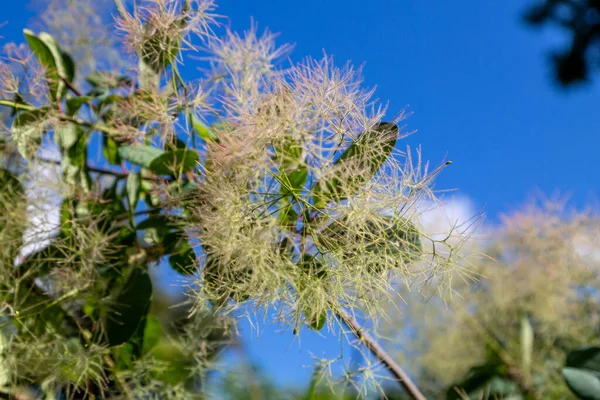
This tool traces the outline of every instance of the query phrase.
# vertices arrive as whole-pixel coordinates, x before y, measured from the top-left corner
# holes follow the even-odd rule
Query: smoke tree
[[[304,326],[317,330],[347,325],[358,346],[364,343],[416,398],[420,393],[356,320],[367,322],[383,313],[382,302],[399,291],[422,287],[445,288],[453,271],[460,267],[456,245],[427,235],[419,229],[419,213],[435,201],[431,183],[443,166],[430,172],[420,158],[398,150],[402,113],[384,122],[387,110],[373,99],[374,90],[362,87],[361,71],[348,64],[338,68],[330,57],[278,64],[290,51],[290,46],[277,46],[272,33],[251,29],[242,35],[219,28],[213,0],[142,0],[130,7],[117,0],[115,31],[136,66],[126,71],[106,69],[112,60],[93,60],[85,52],[85,68],[80,68],[63,45],[48,33],[24,30],[24,44],[6,46],[0,66],[0,105],[11,112],[2,137],[0,209],[0,292],[2,319],[0,384],[4,393],[75,397],[190,398],[201,395],[207,373],[222,346],[235,335],[235,317],[255,318],[260,312],[299,335]],[[157,279],[151,280],[152,268],[164,262],[182,276],[181,290],[186,296],[186,312],[166,322],[155,313]],[[187,81],[179,71],[197,53],[201,60],[201,78]],[[49,214],[48,196],[59,198],[57,227],[30,216]]]
[[[582,357],[580,347],[598,345],[600,309],[598,270],[600,266],[597,250],[600,237],[600,218],[593,208],[583,211],[568,209],[562,201],[541,201],[502,217],[500,225],[487,233],[488,241],[479,244],[490,257],[474,261],[471,270],[480,277],[476,284],[456,283],[455,288],[459,294],[449,306],[435,301],[426,303],[410,302],[404,308],[403,318],[393,322],[383,329],[412,351],[412,370],[426,389],[430,398],[494,398],[555,399],[573,398],[564,377],[571,387],[583,387],[578,371],[565,371],[564,367],[578,367],[598,352]],[[416,334],[411,338],[396,334],[405,331],[401,325],[408,325]],[[598,397],[597,384],[586,393],[594,398]],[[597,361],[591,360],[595,367],[587,369],[597,370]],[[579,351],[568,357],[568,351]]]

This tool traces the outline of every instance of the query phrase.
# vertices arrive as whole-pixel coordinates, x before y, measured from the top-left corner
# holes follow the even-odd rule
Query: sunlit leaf
[[[205,125],[198,117],[193,114],[190,114],[190,118],[191,122],[193,128],[199,136],[201,138],[205,141],[210,142],[218,142],[218,138],[215,132],[210,128]]]
[[[141,177],[140,173],[130,172],[127,178],[126,184],[126,188],[129,208],[130,213],[133,213],[136,208],[139,197],[141,184]]]
[[[144,329],[143,342],[142,354],[145,354],[151,351],[158,343],[160,339],[162,332],[162,328],[160,320],[156,317],[152,315],[148,315]]]
[[[181,172],[186,172],[196,167],[199,159],[198,153],[192,150],[186,149],[179,149],[166,152],[151,146],[122,146],[117,150],[120,157],[137,165],[144,167],[158,175],[172,175]]]
[[[312,319],[307,322],[309,327],[314,330],[316,331],[320,331],[325,326],[327,319],[327,312],[323,312],[318,315],[314,316]]]

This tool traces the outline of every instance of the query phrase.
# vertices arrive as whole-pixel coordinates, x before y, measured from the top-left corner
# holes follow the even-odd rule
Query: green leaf
[[[600,375],[590,370],[567,367],[562,370],[563,376],[569,387],[580,399],[589,400],[600,400]]]
[[[303,188],[305,182],[308,176],[308,169],[304,166],[299,166],[298,168],[288,173],[284,171],[280,171],[280,177],[279,179],[281,187],[280,193],[284,196],[289,195],[293,193],[295,194],[299,194]]]
[[[285,139],[284,143],[275,147],[275,156],[279,163],[279,179],[281,186],[281,192],[283,196],[291,193],[297,193],[302,190],[308,176],[308,170],[302,159],[303,155],[303,148],[291,136]]]
[[[141,268],[134,268],[126,282],[115,290],[113,294],[114,301],[111,307],[106,314],[104,324],[107,341],[110,346],[116,346],[124,343],[129,340],[144,321],[150,305],[152,297],[152,284],[147,272]]]
[[[136,230],[144,230],[152,228],[158,228],[171,229],[175,228],[179,225],[176,220],[173,216],[163,215],[153,215],[148,217],[148,218],[141,222],[136,225]]]
[[[66,60],[64,54],[60,49],[53,37],[45,32],[35,35],[32,31],[25,29],[23,32],[32,51],[46,70],[46,74],[51,98],[56,101],[61,100],[66,92],[66,86],[62,79],[68,79],[74,77],[74,63],[69,56]]]
[[[197,196],[200,192],[200,188],[196,183],[188,181],[182,184],[180,181],[174,181],[167,187],[167,191],[170,197],[180,202],[184,201]]]
[[[202,122],[198,117],[193,114],[190,114],[190,120],[193,128],[199,136],[202,139],[207,142],[218,142],[218,138],[214,131],[209,128],[204,124]]]
[[[87,102],[92,100],[92,97],[88,96],[78,96],[76,97],[71,97],[66,100],[67,112],[68,115],[72,116],[76,115],[79,110],[83,104]]]
[[[152,162],[154,160],[165,153],[164,151],[152,146],[131,145],[129,146],[122,146],[118,148],[118,155],[123,159],[135,164],[149,169]]]
[[[111,352],[114,360],[117,371],[123,371],[131,369],[135,356],[135,351],[133,343],[126,343],[122,345],[113,348]]]
[[[136,173],[130,172],[127,178],[126,184],[126,188],[129,208],[130,213],[133,213],[135,211],[138,201],[140,192],[141,182],[141,177],[140,173]]]
[[[1,190],[0,195],[6,198],[9,197],[17,197],[23,195],[24,191],[22,186],[20,182],[13,173],[5,169],[0,168],[0,186]],[[0,201],[0,208],[5,204]]]
[[[146,90],[155,90],[159,87],[160,81],[160,73],[151,67],[148,63],[143,60],[140,60],[139,65],[139,85],[141,89]]]
[[[300,267],[304,273],[309,275],[320,279],[327,277],[328,273],[326,265],[321,262],[318,258],[312,255],[308,254],[304,254],[300,263]]]
[[[164,254],[169,255],[174,254],[181,250],[184,243],[187,243],[185,232],[181,228],[177,227],[173,230],[171,230],[164,235],[164,238],[162,243],[164,247]]]
[[[144,167],[158,175],[173,175],[179,172],[187,172],[196,167],[198,163],[199,157],[198,153],[192,150],[186,149],[179,149],[166,152],[151,146],[122,146],[117,150],[120,157],[137,165]]]
[[[327,320],[327,312],[323,312],[319,315],[315,316],[312,320],[308,321],[308,326],[312,329],[316,331],[320,331],[324,327]]]
[[[32,110],[19,111],[13,121],[11,128],[11,133],[14,140],[17,143],[20,154],[27,158],[35,150],[41,141],[41,139],[45,132],[46,128],[44,121],[49,110],[48,107],[43,107]],[[33,144],[35,148],[31,148]]]
[[[357,192],[376,175],[391,153],[397,140],[399,129],[395,124],[383,122],[360,134],[356,141],[351,144],[334,163],[334,168],[346,164],[361,173],[351,177],[349,182],[344,182],[337,177],[333,177],[321,182],[316,182],[312,189],[314,206],[321,209],[330,201],[340,201]]]
[[[189,352],[184,350],[181,345],[174,340],[170,340],[162,337],[159,341],[157,345],[153,348],[152,355],[155,360],[163,362],[166,367],[153,371],[153,378],[171,385],[175,385],[179,383],[188,381],[190,379],[194,361]]]
[[[105,133],[103,135],[103,153],[105,157],[110,164],[117,165],[121,164],[121,158],[118,151],[119,149],[117,142]]]
[[[80,167],[84,167],[85,165],[87,154],[86,155],[87,142],[87,138],[84,133],[83,129],[80,126],[72,124],[74,127],[75,133],[77,137],[77,141],[72,145],[68,148],[66,148],[68,157],[71,161],[72,164]]]
[[[20,182],[16,176],[6,169],[0,168],[0,215],[5,216],[12,212],[13,205],[23,204],[25,199],[24,194],[24,190]],[[14,260],[17,256],[20,250],[22,243],[24,230],[26,225],[17,220],[10,222],[5,222],[0,225],[0,241],[3,247],[3,254],[8,256],[3,260]]]
[[[33,110],[23,110],[18,113],[14,121],[13,120],[13,125],[20,126],[25,126],[30,124],[35,123],[46,117],[49,111],[49,107],[41,107]]]
[[[142,354],[146,354],[152,350],[158,343],[160,339],[162,333],[162,329],[160,321],[157,317],[152,315],[148,315],[144,329],[143,342]]]
[[[569,352],[567,356],[566,366],[576,368],[586,369],[598,372],[600,373],[600,347],[586,347],[584,348]]]
[[[167,143],[170,149],[175,150],[179,149],[182,150],[187,148],[188,147],[187,143],[182,140],[176,136],[174,136],[171,141]]]
[[[74,212],[71,200],[66,199],[61,203],[60,216],[60,233],[62,237],[68,237],[72,234],[73,222],[75,218]]]
[[[170,151],[164,153],[158,157],[152,160],[148,168],[157,175],[179,175],[180,172],[183,173],[187,172],[195,168],[198,164],[199,156],[197,152],[189,149],[178,149]]]
[[[77,185],[87,192],[91,191],[91,179],[87,170],[86,162],[87,156],[87,138],[82,128],[76,124],[70,123],[56,130],[56,141],[60,148],[62,153],[61,168],[67,182],[72,185]]]
[[[288,229],[294,230],[295,226],[298,219],[298,214],[294,208],[292,203],[290,202],[289,198],[285,197],[282,201],[281,207],[279,213],[279,221],[282,226]]]
[[[68,123],[68,124],[55,128],[55,142],[57,146],[61,149],[61,152],[66,152],[70,149],[77,143],[82,132],[80,128],[76,124],[72,123]]]
[[[308,170],[305,166],[301,166],[296,169],[287,175],[291,189],[298,192],[302,189],[305,182],[308,176]]]
[[[75,63],[72,57],[67,53],[63,51],[61,52],[62,60],[64,65],[65,73],[65,77],[70,83],[74,82],[76,73],[76,68]]]
[[[187,241],[183,241],[177,248],[175,253],[169,256],[169,263],[173,270],[183,275],[189,276],[194,274],[197,271],[198,267],[196,260],[196,255],[193,249]]]

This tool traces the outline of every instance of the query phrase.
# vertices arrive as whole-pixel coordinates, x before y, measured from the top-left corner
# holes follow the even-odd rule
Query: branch
[[[105,175],[110,175],[115,176],[119,178],[127,178],[129,174],[127,173],[119,172],[92,166],[87,166],[87,169],[91,172],[93,172]],[[161,182],[166,181],[171,181],[174,179],[170,178],[166,178],[147,176],[142,179],[157,181]],[[52,164],[60,165],[62,161],[41,157],[37,157],[37,159],[43,162],[54,163]]]
[[[337,317],[345,324],[349,327],[354,335],[371,351],[396,379],[408,394],[413,398],[417,400],[426,400],[425,396],[420,391],[407,374],[390,356],[376,341],[374,338],[369,335],[353,317],[343,310],[335,311]]]
[[[99,173],[105,175],[110,175],[115,176],[119,178],[126,178],[129,174],[110,170],[95,167],[87,166],[88,171]],[[42,157],[37,157],[40,161],[54,164],[59,165],[61,164],[61,161]]]
[[[68,89],[72,91],[76,96],[80,97],[84,97],[84,94],[68,79],[64,77],[61,77],[62,81],[64,82]],[[92,102],[88,100],[86,103],[93,111],[97,111],[96,107]]]
[[[97,124],[85,121],[63,114],[58,114],[57,118],[63,121],[71,122],[81,126],[83,126],[102,132],[106,133],[110,135],[119,135],[122,133],[120,131],[104,124]],[[37,109],[36,107],[26,104],[20,103],[10,100],[0,99],[0,106],[10,107],[21,110],[29,111],[33,111]]]

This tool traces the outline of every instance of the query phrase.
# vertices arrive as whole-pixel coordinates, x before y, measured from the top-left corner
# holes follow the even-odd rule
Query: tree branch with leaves
[[[12,148],[17,147],[23,169],[4,162],[2,173],[2,233],[0,297],[3,305],[4,366],[9,373],[2,385],[76,397],[95,396],[135,398],[158,393],[160,398],[188,398],[199,393],[211,360],[235,332],[232,315],[253,315],[257,310],[269,312],[274,322],[286,325],[299,335],[303,326],[319,330],[345,324],[391,370],[414,398],[424,398],[400,371],[351,314],[368,321],[382,313],[382,302],[398,291],[398,287],[417,288],[425,281],[443,287],[451,271],[461,268],[459,252],[446,240],[435,240],[419,230],[419,216],[425,206],[435,200],[431,183],[442,167],[429,173],[419,159],[397,149],[404,113],[384,123],[385,109],[372,99],[374,90],[362,88],[361,72],[348,64],[339,69],[328,55],[279,68],[276,63],[291,50],[289,46],[276,47],[273,34],[250,29],[243,36],[228,30],[218,37],[214,2],[207,0],[144,0],[131,9],[119,2],[115,28],[139,66],[131,75],[98,70],[81,79],[74,61],[49,34],[24,31],[28,49],[21,52],[25,59],[10,54],[2,66],[0,105],[12,110],[12,121],[3,140]],[[151,267],[165,261],[184,278],[189,315],[178,321],[176,330],[164,328],[150,310],[156,282],[151,281]],[[61,198],[59,222],[47,246],[30,252],[23,251],[35,241],[22,234],[29,226],[24,185],[51,185]],[[31,170],[50,166],[39,152],[53,143],[60,154],[60,174],[47,182],[32,182]],[[201,80],[185,81],[179,69],[189,52],[200,52],[206,64]]]

